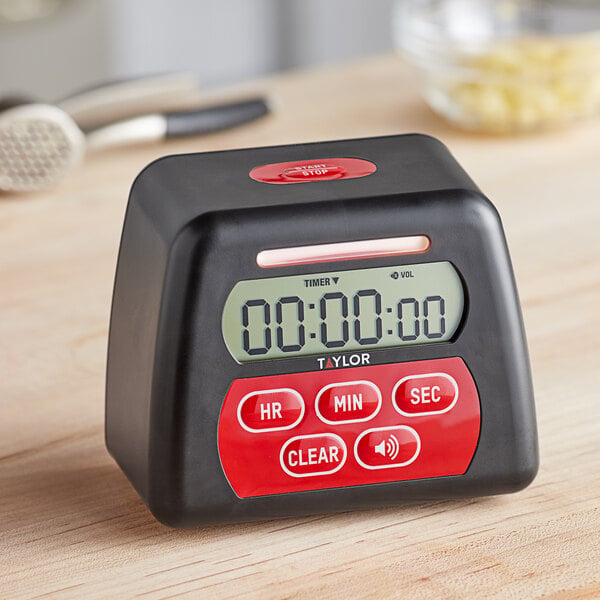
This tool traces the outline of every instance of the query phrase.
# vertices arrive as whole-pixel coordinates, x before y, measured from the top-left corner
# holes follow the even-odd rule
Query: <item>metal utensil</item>
[[[267,101],[261,97],[224,104],[220,104],[193,110],[152,114],[122,121],[84,133],[77,124],[66,112],[55,106],[43,104],[27,104],[6,108],[0,115],[0,191],[31,191],[49,188],[57,184],[82,161],[86,148],[97,149],[119,145],[162,140],[212,132],[232,127],[258,118],[270,112]]]

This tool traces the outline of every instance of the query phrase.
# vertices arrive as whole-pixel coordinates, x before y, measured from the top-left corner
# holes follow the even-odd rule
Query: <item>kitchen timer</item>
[[[149,165],[137,178],[131,190],[118,259],[109,336],[106,402],[106,446],[159,521],[174,526],[189,526],[394,505],[408,502],[498,494],[520,490],[534,478],[539,463],[530,370],[519,302],[503,230],[497,212],[439,141],[423,135],[405,135],[164,157]]]

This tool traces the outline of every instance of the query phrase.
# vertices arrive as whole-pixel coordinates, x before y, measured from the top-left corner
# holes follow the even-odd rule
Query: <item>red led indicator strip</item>
[[[430,239],[423,235],[348,242],[263,250],[257,254],[256,261],[260,267],[267,268],[348,260],[407,255],[427,252],[430,246]]]

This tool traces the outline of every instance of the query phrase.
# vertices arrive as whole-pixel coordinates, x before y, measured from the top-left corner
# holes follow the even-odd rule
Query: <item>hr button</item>
[[[258,433],[291,429],[300,423],[304,415],[305,407],[302,397],[297,391],[287,388],[276,389],[251,392],[243,397],[238,406],[237,414],[240,425],[247,431],[254,433]]]

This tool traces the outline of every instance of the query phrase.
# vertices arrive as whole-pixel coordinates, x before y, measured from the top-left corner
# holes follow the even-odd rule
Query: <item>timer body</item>
[[[530,483],[538,469],[537,438],[530,371],[520,306],[499,215],[441,143],[427,136],[408,135],[164,157],[148,166],[135,181],[130,196],[118,260],[109,337],[106,407],[106,445],[157,519],[172,526],[189,526],[393,505],[409,502],[516,492]]]

